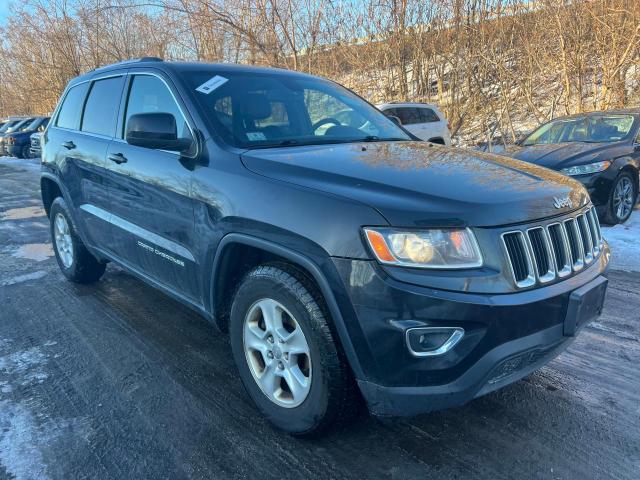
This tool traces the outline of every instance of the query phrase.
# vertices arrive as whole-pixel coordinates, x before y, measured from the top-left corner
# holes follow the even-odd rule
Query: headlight
[[[589,174],[600,172],[605,170],[611,165],[611,161],[602,161],[589,164],[574,166],[562,169],[561,172],[566,175],[573,176]]]
[[[404,231],[388,228],[365,228],[364,232],[368,242],[376,257],[381,263],[402,266],[439,269],[454,269],[473,268],[482,266],[482,256],[473,232],[468,229],[451,228],[445,229],[432,229],[417,231]]]

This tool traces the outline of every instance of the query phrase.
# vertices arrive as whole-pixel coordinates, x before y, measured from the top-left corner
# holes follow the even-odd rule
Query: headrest
[[[245,119],[252,120],[262,120],[271,116],[271,104],[266,96],[262,94],[253,93],[245,96],[242,102],[242,114]]]

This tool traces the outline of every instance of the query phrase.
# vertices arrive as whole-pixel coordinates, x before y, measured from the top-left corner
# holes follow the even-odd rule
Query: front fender
[[[352,339],[362,339],[363,335],[353,309],[349,301],[337,271],[330,257],[320,258],[316,256],[312,258],[288,247],[271,241],[240,233],[228,233],[220,242],[215,255],[211,275],[211,286],[215,285],[225,251],[231,246],[239,244],[259,249],[282,258],[304,270],[312,277],[324,298],[340,342],[356,378],[361,379],[366,378],[362,368],[361,357],[368,354],[368,349],[358,347]],[[214,309],[216,288],[210,288],[211,295],[209,299],[214,319],[215,315]]]

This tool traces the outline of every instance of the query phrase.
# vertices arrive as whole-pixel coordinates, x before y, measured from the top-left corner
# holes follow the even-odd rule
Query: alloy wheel
[[[621,177],[616,185],[613,196],[613,209],[618,220],[624,220],[630,213],[633,207],[634,201],[634,189],[631,181],[627,176]]]
[[[254,303],[245,317],[243,328],[243,342],[246,360],[256,382],[262,391],[273,403],[286,408],[293,408],[301,404],[309,394],[312,378],[312,369],[309,345],[300,325],[289,311],[275,299],[265,298]]]
[[[73,263],[73,242],[68,223],[64,215],[58,213],[54,220],[54,233],[56,250],[61,261],[65,268],[70,268]]]

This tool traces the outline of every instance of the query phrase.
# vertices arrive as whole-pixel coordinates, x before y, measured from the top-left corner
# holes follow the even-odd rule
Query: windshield
[[[38,125],[41,121],[41,119],[37,118],[39,119],[35,119],[32,121],[27,123],[21,127],[21,131],[25,131],[34,130],[38,127]]]
[[[19,121],[17,120],[9,120],[11,121],[7,121],[0,129],[0,133],[6,132],[7,131],[12,127],[16,125]]]
[[[184,76],[205,113],[212,120],[217,132],[228,144],[240,148],[260,148],[368,141],[410,140],[409,135],[374,107],[368,104],[350,91],[331,82],[316,78],[306,78],[283,74],[270,74],[239,72],[225,72],[219,76],[209,71],[197,72],[185,72]]]
[[[15,124],[6,131],[10,132],[13,132],[22,131],[26,125],[28,125],[34,119],[28,118],[30,119],[24,119]]]
[[[590,115],[588,116],[556,120],[543,125],[526,138],[522,144],[526,146],[540,144],[553,144],[571,142],[583,142],[594,143],[619,141],[626,137],[635,121],[633,115]]]

